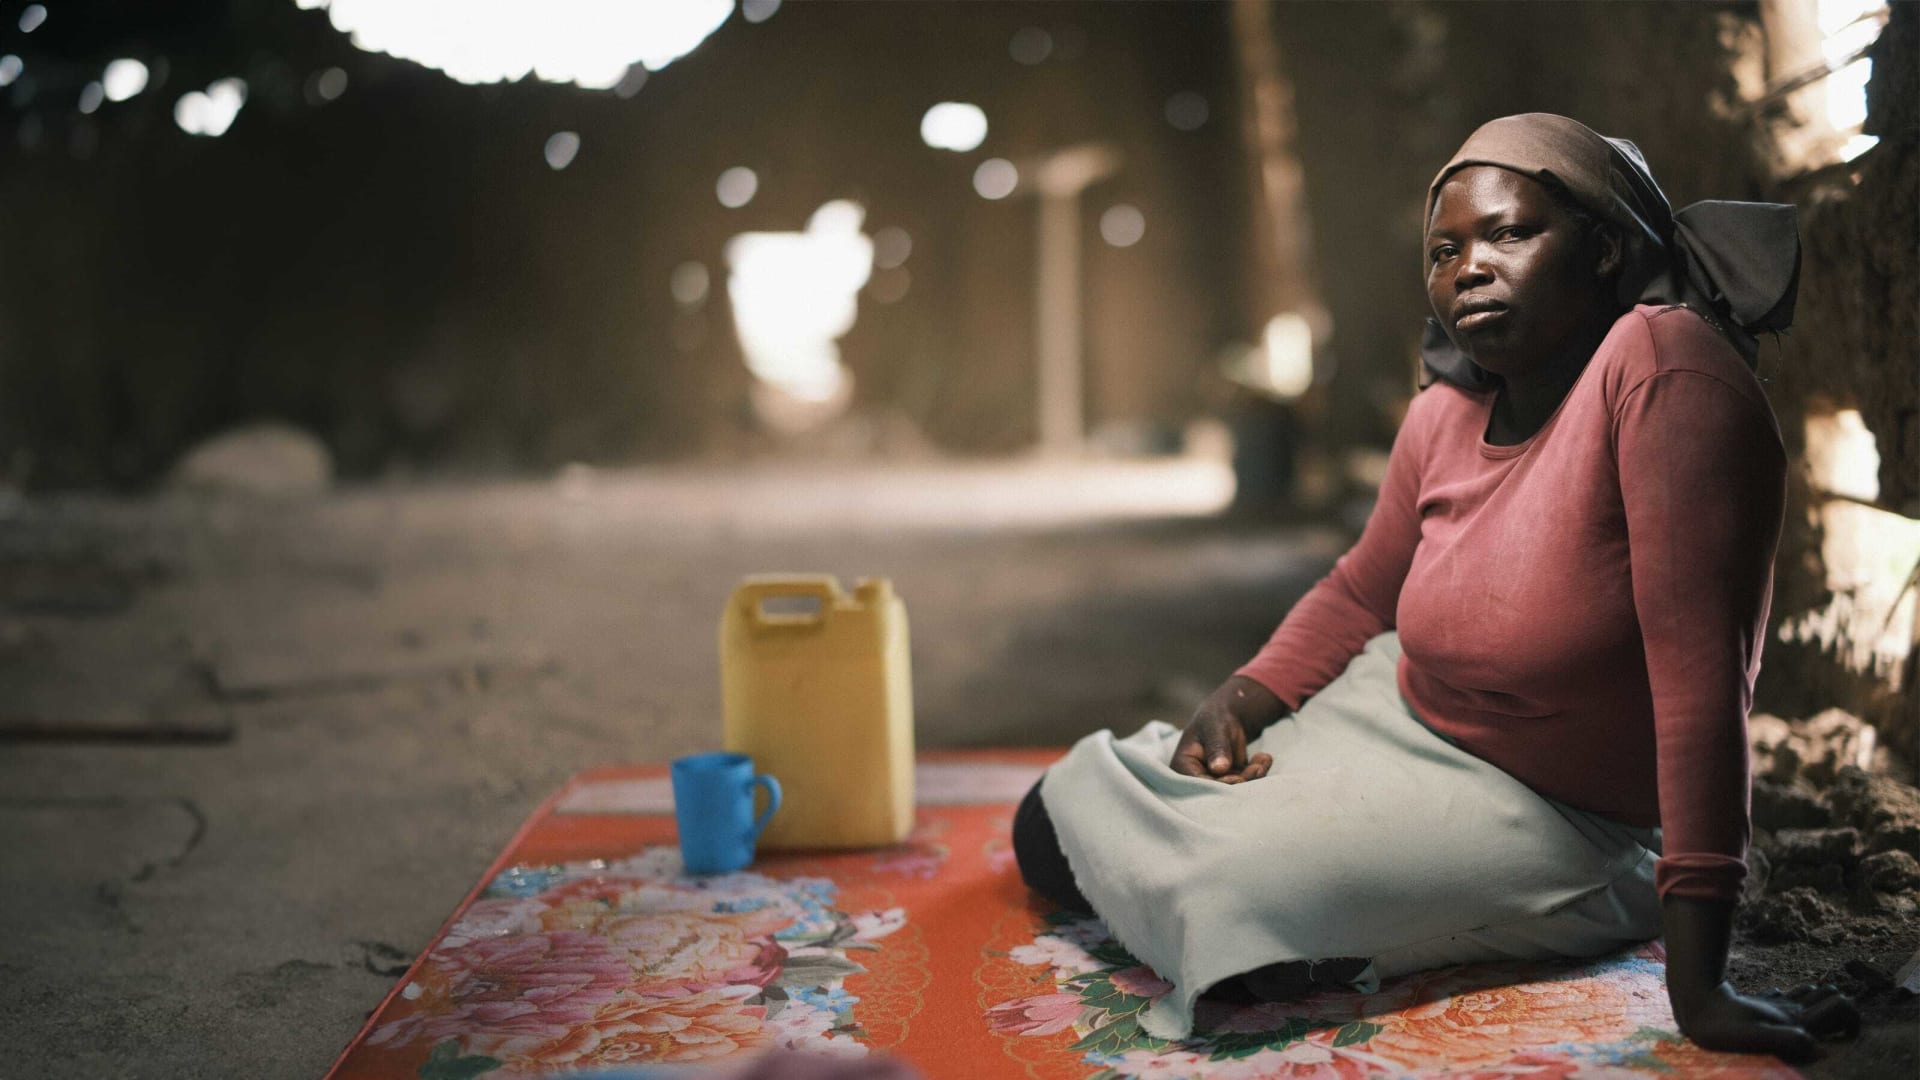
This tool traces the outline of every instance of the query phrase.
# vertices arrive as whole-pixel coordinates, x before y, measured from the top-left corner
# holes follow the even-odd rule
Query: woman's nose
[[[1481,248],[1477,245],[1471,245],[1462,252],[1457,266],[1455,283],[1456,291],[1465,291],[1493,280],[1493,275],[1484,261],[1480,257]]]

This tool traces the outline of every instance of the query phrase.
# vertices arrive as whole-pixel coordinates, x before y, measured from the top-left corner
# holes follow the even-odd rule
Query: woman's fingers
[[[1266,776],[1270,770],[1272,763],[1272,756],[1264,751],[1254,754],[1239,775],[1243,781],[1255,780]]]
[[[1178,745],[1170,765],[1174,771],[1183,775],[1202,777],[1211,776],[1205,762],[1205,752],[1202,744],[1190,727]]]
[[[1804,983],[1786,991],[1781,991],[1776,988],[1772,993],[1797,1001],[1805,1002],[1809,999],[1838,993],[1838,987],[1833,984],[1822,984]]]
[[[1223,724],[1215,722],[1201,724],[1201,738],[1204,745],[1208,770],[1218,778],[1236,771],[1238,755],[1232,746]]]
[[[1747,1052],[1770,1053],[1790,1063],[1807,1063],[1818,1056],[1818,1049],[1812,1036],[1805,1030],[1796,1026],[1760,1022],[1747,1029],[1740,1041],[1745,1044],[1741,1049]]]
[[[1832,987],[1825,987],[1830,993],[1818,998],[1811,998],[1802,1004],[1801,1024],[1809,1034],[1816,1038],[1839,1036],[1853,1037],[1858,1035],[1861,1025],[1860,1013],[1852,1000]]]

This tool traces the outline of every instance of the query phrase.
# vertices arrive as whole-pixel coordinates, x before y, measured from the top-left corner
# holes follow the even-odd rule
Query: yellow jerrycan
[[[782,786],[785,800],[758,841],[762,848],[846,848],[889,845],[903,840],[912,829],[914,812],[912,703],[907,619],[904,606],[887,579],[861,579],[849,595],[831,575],[756,575],[741,581],[728,602],[720,626],[724,743],[727,750],[751,755],[756,771],[773,776]]]

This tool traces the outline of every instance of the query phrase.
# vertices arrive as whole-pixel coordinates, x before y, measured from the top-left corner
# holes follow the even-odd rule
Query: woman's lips
[[[1503,318],[1507,313],[1507,308],[1493,308],[1472,311],[1458,318],[1455,323],[1456,330],[1471,331],[1481,329]]]

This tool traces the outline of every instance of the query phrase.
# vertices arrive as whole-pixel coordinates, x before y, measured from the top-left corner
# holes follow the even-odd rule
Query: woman
[[[1015,823],[1016,850],[1028,883],[1063,905],[1098,912],[1118,939],[1176,985],[1142,1020],[1153,1035],[1185,1037],[1197,994],[1218,985],[1275,999],[1330,984],[1372,989],[1382,977],[1448,964],[1518,957],[1594,956],[1665,933],[1669,997],[1682,1032],[1704,1047],[1809,1058],[1817,1036],[1858,1021],[1850,1003],[1830,986],[1743,997],[1722,977],[1749,834],[1746,717],[1763,638],[1784,498],[1785,459],[1775,419],[1750,368],[1756,332],[1788,325],[1797,286],[1798,248],[1791,206],[1703,202],[1674,215],[1636,148],[1559,116],[1526,113],[1483,125],[1432,182],[1427,199],[1426,280],[1433,311],[1422,356],[1435,381],[1415,398],[1393,449],[1379,501],[1358,542],[1288,614],[1264,649],[1204,701],[1183,733],[1159,722],[1122,741],[1103,731],[1082,740],[1029,794]]]

